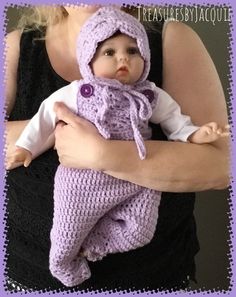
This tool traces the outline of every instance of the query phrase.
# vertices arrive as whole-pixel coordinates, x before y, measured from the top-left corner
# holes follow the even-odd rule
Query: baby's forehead
[[[137,44],[137,43],[136,39],[133,38],[126,34],[120,33],[121,32],[117,33],[116,33],[112,36],[102,42],[101,41],[101,45],[109,45],[116,44],[120,45],[122,43],[120,42],[132,44]]]

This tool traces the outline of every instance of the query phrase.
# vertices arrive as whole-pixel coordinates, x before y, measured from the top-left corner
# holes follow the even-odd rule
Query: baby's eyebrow
[[[100,52],[107,49],[113,49],[117,46],[114,42],[110,41],[107,41],[103,43],[97,48],[98,52]],[[134,47],[138,49],[139,49],[137,43],[133,41],[131,41],[127,43],[126,46],[129,47]]]
[[[105,50],[109,49],[113,49],[113,46],[110,44],[104,44],[106,43],[99,45],[96,51],[96,53],[100,53],[104,51]]]
[[[102,49],[104,47],[113,47],[114,45],[114,43],[112,42],[105,42],[102,44],[101,45]]]
[[[138,47],[137,43],[133,42],[131,42],[127,45],[130,46],[137,47],[138,49]]]

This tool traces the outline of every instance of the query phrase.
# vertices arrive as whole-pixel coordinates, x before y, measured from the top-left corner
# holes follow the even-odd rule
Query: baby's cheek
[[[112,62],[111,61],[107,62],[109,61],[102,59],[99,59],[94,61],[91,66],[93,73],[95,77],[106,78],[113,78],[114,74],[114,66]]]
[[[95,69],[94,71],[94,75],[97,77],[104,78],[111,78],[113,77],[113,73],[108,69],[106,69],[103,67],[99,69]]]

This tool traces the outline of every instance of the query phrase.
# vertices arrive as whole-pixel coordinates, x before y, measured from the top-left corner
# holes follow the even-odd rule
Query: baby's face
[[[142,74],[144,69],[144,61],[140,53],[137,45],[136,40],[124,34],[119,34],[118,36],[112,37],[103,42],[98,48],[94,57],[91,63],[93,74],[97,77],[103,78],[116,79],[122,83],[127,84],[133,84],[138,81]]]

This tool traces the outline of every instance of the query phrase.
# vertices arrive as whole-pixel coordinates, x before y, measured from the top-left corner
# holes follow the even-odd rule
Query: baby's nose
[[[124,53],[123,53],[119,55],[119,60],[122,61],[128,61],[128,55]]]

